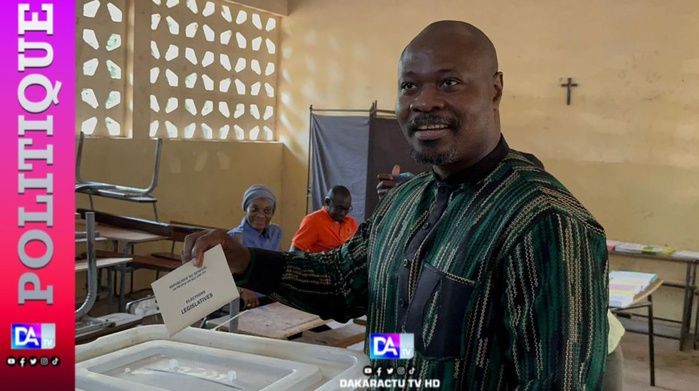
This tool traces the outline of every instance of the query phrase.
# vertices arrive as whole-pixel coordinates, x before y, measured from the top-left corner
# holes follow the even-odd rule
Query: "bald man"
[[[300,255],[245,248],[218,231],[194,234],[186,239],[182,259],[195,259],[195,266],[204,262],[202,251],[222,243],[231,271],[243,276],[241,283],[303,310],[341,321],[367,314],[366,353],[371,355],[376,374],[370,386],[380,389],[414,389],[415,381],[437,380],[443,390],[599,390],[606,364],[608,325],[607,255],[605,231],[573,195],[554,177],[508,146],[501,132],[499,111],[503,90],[503,75],[499,70],[494,46],[484,33],[468,23],[441,20],[428,26],[409,43],[400,56],[396,115],[416,161],[431,164],[431,172],[422,173],[384,195],[373,214],[343,246],[331,252]],[[395,360],[377,359],[391,354],[386,346],[371,344],[370,333],[412,333],[415,354]],[[396,370],[398,366],[409,367],[405,372]]]
[[[352,211],[352,200],[350,190],[344,186],[339,185],[330,188],[324,201],[324,207],[304,217],[297,232],[293,237],[290,251],[315,253],[330,250],[340,246],[357,231],[357,221],[347,214]]]

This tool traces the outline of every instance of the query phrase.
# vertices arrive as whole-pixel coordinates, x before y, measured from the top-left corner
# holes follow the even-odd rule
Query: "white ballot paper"
[[[203,265],[200,269],[194,266],[191,261],[164,276],[151,284],[167,330],[170,337],[239,297],[239,293],[225,258],[221,245],[217,246],[205,252]]]

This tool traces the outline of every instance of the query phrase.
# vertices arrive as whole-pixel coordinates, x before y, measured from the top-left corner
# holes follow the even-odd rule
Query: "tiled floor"
[[[692,391],[699,390],[699,350],[688,352],[679,352],[679,341],[663,338],[655,338],[656,387],[651,387],[649,381],[649,366],[648,339],[646,335],[626,333],[622,339],[622,347],[624,355],[624,382],[626,390],[661,390]]]

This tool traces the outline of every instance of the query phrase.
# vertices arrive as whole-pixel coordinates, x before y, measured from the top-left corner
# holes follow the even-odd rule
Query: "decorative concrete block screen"
[[[128,137],[121,126],[129,112],[124,106],[125,81],[122,74],[127,60],[125,45],[121,43],[127,31],[133,31],[124,18],[125,5],[135,2],[136,18],[148,16],[150,26],[149,45],[133,45],[137,48],[148,48],[149,53],[133,53],[132,58],[148,57],[149,68],[134,67],[134,72],[149,72],[149,88],[133,87],[133,91],[149,91],[150,118],[148,124],[133,124],[134,132],[148,131],[151,138],[167,138],[222,140],[274,140],[279,32],[279,17],[222,0],[83,0],[83,16],[78,21],[80,54],[79,59],[86,71],[79,74],[78,87],[82,104],[78,110],[79,129],[91,134]],[[113,18],[112,8],[121,11],[122,18]],[[139,12],[145,1],[150,13]],[[103,120],[106,126],[97,126]]]
[[[124,126],[126,115],[125,99],[126,83],[126,47],[125,40],[127,28],[126,17],[126,0],[113,0],[107,1],[92,0],[77,2],[83,6],[78,8],[79,17],[76,32],[76,54],[77,76],[76,118],[77,130],[82,131],[89,135],[120,137],[126,136]]]

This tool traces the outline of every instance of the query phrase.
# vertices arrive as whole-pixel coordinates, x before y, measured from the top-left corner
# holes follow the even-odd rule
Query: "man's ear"
[[[493,81],[494,95],[493,99],[494,109],[498,109],[500,102],[502,98],[504,84],[503,73],[498,70],[493,77]]]
[[[324,201],[325,206],[329,207],[330,205],[330,199],[326,197]]]

